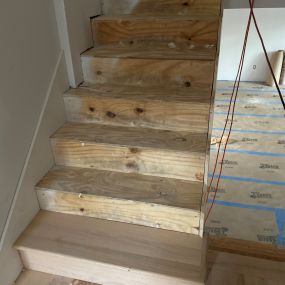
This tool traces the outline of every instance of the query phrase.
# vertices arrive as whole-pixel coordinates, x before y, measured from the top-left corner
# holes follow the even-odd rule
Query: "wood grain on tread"
[[[113,97],[123,99],[129,99],[150,101],[156,101],[184,103],[191,103],[210,104],[212,95],[211,91],[207,88],[196,88],[184,89],[163,87],[147,86],[137,86],[101,84],[95,84],[84,82],[80,85],[80,89],[89,90],[90,92],[94,92],[108,98],[112,98]],[[70,89],[71,91],[75,89]]]
[[[180,88],[184,88],[185,90],[204,88],[211,90],[214,77],[214,70],[215,66],[214,61],[184,60],[149,59],[141,59],[137,58],[133,59],[127,58],[104,58],[91,56],[90,53],[82,54],[82,61],[84,77],[86,82],[101,84],[127,85],[144,86],[144,87],[151,86]]]
[[[23,272],[22,273],[14,285],[99,285],[97,284],[91,283],[83,281],[76,280],[69,278],[54,275],[33,271],[28,270]]]
[[[64,213],[74,214],[111,220],[165,229],[194,234],[199,234],[200,207],[202,187],[202,183],[189,182],[180,180],[160,178],[133,174],[125,174],[113,172],[75,168],[56,167],[47,174],[36,187],[41,209],[46,210]]]
[[[201,197],[202,183],[180,180],[133,174],[129,174],[99,170],[56,166],[48,172],[48,173],[37,185],[37,189],[48,189],[70,193],[82,194],[82,198],[88,195],[104,196],[116,199],[122,199],[161,205],[184,208],[186,209],[199,210]]]
[[[174,93],[158,94],[155,91],[151,94],[152,89],[141,90],[137,87],[132,93],[132,88],[112,88],[112,86],[106,86],[93,89],[85,88],[72,89],[65,94],[64,98],[67,114],[68,121],[72,122],[87,123],[99,123],[113,125],[140,127],[145,127],[168,130],[200,132],[205,133],[208,131],[208,125],[210,104],[208,99],[210,92],[204,95],[202,91],[197,97],[200,99],[191,98],[191,92],[177,95]],[[107,116],[112,113],[114,116]]]
[[[103,13],[108,15],[123,14],[130,14],[147,15],[151,14],[162,15],[190,15],[195,14],[198,12],[202,13],[203,12],[208,14],[219,15],[220,11],[221,0],[154,0],[156,1],[150,0],[103,0]]]
[[[285,262],[285,249],[278,248],[276,245],[268,244],[259,242],[249,241],[237,239],[226,237],[221,237],[209,236],[209,249],[221,252],[226,252],[241,255],[248,256],[265,259],[282,262]]]
[[[137,173],[156,176],[183,179],[194,181],[203,181],[204,165],[206,150],[206,134],[165,131],[160,130],[102,125],[67,123],[52,136],[52,141],[56,163],[59,165],[74,166],[131,173]]]
[[[196,60],[208,60],[213,61],[216,57],[216,49],[210,45],[205,47],[190,45],[188,45],[184,48],[172,43],[160,43],[160,45],[157,43],[155,47],[141,43],[137,42],[133,44],[126,44],[120,43],[120,45],[108,45],[98,46],[91,49],[85,52],[84,55],[85,56],[89,55],[93,57],[112,58],[127,58],[150,59],[157,59]]]
[[[47,272],[81,280],[84,275],[84,280],[101,284],[117,284],[121,285],[142,284],[159,284],[155,282],[166,282],[163,284],[193,284],[201,284],[201,252],[203,245],[203,240],[199,237],[191,235],[108,221],[85,217],[47,212],[40,212],[32,223],[17,242],[16,247],[21,253],[25,266],[29,269]]]
[[[199,15],[192,17],[153,17],[121,16],[103,16],[97,17],[92,20],[92,28],[94,41],[95,45],[121,44],[127,46],[145,45],[146,46],[154,46],[154,48],[158,42],[158,47],[163,43],[168,44],[170,43],[180,47],[188,48],[194,45],[206,47],[212,46],[215,51],[218,35],[219,21],[219,17],[206,17],[204,18]]]

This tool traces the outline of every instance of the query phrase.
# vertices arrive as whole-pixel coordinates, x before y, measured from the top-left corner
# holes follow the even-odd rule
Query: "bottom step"
[[[25,267],[29,269],[105,285],[160,285],[181,285],[204,284],[204,279],[206,247],[206,242],[198,236],[128,224],[95,219],[93,218],[70,215],[41,211],[17,242],[16,247],[20,252]]]
[[[16,282],[15,285],[99,285],[97,284],[91,283],[68,278],[49,274],[33,271],[27,270],[29,271],[24,271],[20,276]]]

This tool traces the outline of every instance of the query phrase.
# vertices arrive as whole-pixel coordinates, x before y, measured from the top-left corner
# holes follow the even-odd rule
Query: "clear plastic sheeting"
[[[233,127],[224,162],[223,171],[214,207],[206,225],[206,230],[211,234],[219,236],[226,236],[239,239],[269,243],[285,246],[285,120],[284,111],[277,90],[261,83],[242,82],[237,101]],[[211,176],[216,157],[219,143],[226,118],[233,87],[233,82],[221,81],[217,85],[211,150],[210,171]],[[213,199],[217,177],[215,177],[209,200]],[[222,141],[221,150],[223,150],[223,144],[227,137],[228,131]],[[224,151],[220,151],[220,161]],[[219,173],[220,165],[219,163],[216,174]],[[285,89],[280,88],[284,95]]]

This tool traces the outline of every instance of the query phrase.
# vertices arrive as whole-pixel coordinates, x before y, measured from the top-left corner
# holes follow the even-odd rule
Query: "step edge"
[[[106,196],[102,195],[94,194],[85,194],[84,192],[83,196],[90,197],[99,198],[103,198],[107,200],[126,201],[126,202],[149,205],[157,207],[169,208],[174,210],[175,209],[185,212],[190,212],[194,214],[192,215],[196,218],[200,217],[201,213],[201,211],[197,209],[190,208],[178,206],[174,206],[152,202],[146,202],[144,201],[120,198]],[[43,191],[41,192],[47,191],[64,193],[76,196],[80,195],[80,193],[78,193],[71,191],[67,191],[54,189],[43,187],[36,185],[35,188],[36,191]],[[196,207],[199,208],[201,207]]]
[[[211,62],[215,62],[217,58],[216,54],[214,54],[208,57],[204,56],[198,57],[200,56],[188,56],[176,58],[168,57],[170,58],[155,56],[157,57],[151,57],[146,54],[148,53],[144,53],[144,55],[140,56],[135,56],[113,55],[100,55],[84,53],[82,54],[81,55],[81,60],[83,61],[87,61],[98,58],[103,59],[112,59],[117,58],[123,60],[148,60],[177,61],[183,61],[187,60],[192,61]]]
[[[17,249],[19,251],[20,255],[25,254],[29,254],[29,252],[36,253],[42,255],[42,254],[57,257],[63,258],[71,260],[77,261],[77,264],[80,261],[86,262],[90,262],[98,265],[105,266],[122,271],[133,269],[135,273],[139,273],[143,274],[145,273],[153,275],[176,280],[180,280],[186,282],[193,281],[182,277],[178,277],[170,274],[164,274],[156,272],[141,269],[133,268],[125,266],[99,261],[95,259],[88,259],[56,252],[38,249],[36,249],[29,247],[22,246],[18,246],[13,248]],[[193,282],[199,282],[203,281],[199,279],[203,278],[201,274],[202,271],[201,266],[197,266],[189,264],[187,264],[192,270],[192,274],[194,279]],[[31,267],[27,267],[27,269],[32,270],[37,270],[33,266]],[[69,275],[64,277],[71,278],[78,278]],[[51,273],[49,268],[49,274],[57,274],[55,273]],[[62,271],[62,269],[58,269],[58,271]],[[87,282],[90,281],[92,280],[86,280]],[[184,282],[183,285],[187,285]],[[181,264],[180,262],[176,264]],[[201,283],[196,283],[199,284]]]
[[[98,98],[98,100],[102,99],[117,100],[132,101],[134,100],[143,102],[176,103],[193,105],[193,104],[201,106],[211,106],[210,97],[208,102],[199,102],[199,98],[194,100],[189,97],[188,101],[186,97],[185,100],[178,100],[174,98],[167,98],[167,100],[164,100],[164,97],[169,93],[165,93],[165,95],[161,95],[161,99],[151,98],[150,94],[148,98],[143,97],[143,91],[140,96],[139,92],[135,94],[128,95],[128,97],[124,97],[124,92],[119,92],[114,95],[112,95],[116,92],[110,92],[107,96],[102,92],[90,87],[81,86],[83,87],[76,88],[69,90],[63,94],[64,98],[87,98],[85,97],[92,98]],[[185,96],[189,95],[188,92],[185,91]],[[154,95],[152,97],[158,97],[160,96]]]
[[[92,19],[91,21],[94,22],[99,22],[106,21],[104,22],[115,21],[154,21],[169,21],[170,19],[174,21],[193,21],[206,22],[215,21],[219,22],[220,16],[220,15],[212,13],[208,13],[210,12],[205,13],[203,9],[192,10],[197,14],[182,15],[174,14],[103,14],[99,16]]]
[[[205,146],[205,152],[206,153],[197,151],[189,150],[179,150],[166,148],[162,148],[158,145],[155,147],[150,147],[140,146],[133,144],[119,144],[104,142],[96,142],[86,139],[78,139],[62,137],[57,137],[57,134],[53,134],[49,139],[53,142],[51,143],[58,141],[64,141],[73,143],[77,142],[84,143],[92,145],[96,145],[112,147],[119,147],[132,149],[136,149],[152,151],[155,150],[155,151],[159,150],[170,153],[178,153],[181,155],[183,154],[187,156],[191,155],[191,157],[194,157],[202,161],[203,160],[204,162],[204,158],[206,154],[207,149]],[[156,130],[162,130],[160,129],[153,129]],[[99,124],[101,125],[105,125],[107,124]],[[115,126],[117,125],[113,125],[111,126]]]

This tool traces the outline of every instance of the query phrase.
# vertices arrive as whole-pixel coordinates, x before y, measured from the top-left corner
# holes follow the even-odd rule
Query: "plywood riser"
[[[56,164],[66,166],[98,169],[123,172],[128,173],[138,173],[146,175],[174,178],[201,182],[204,178],[204,162],[205,156],[200,153],[182,152],[161,149],[141,148],[131,148],[124,146],[92,143],[68,139],[59,139],[53,138],[52,141]]]
[[[215,15],[219,15],[220,11],[220,0],[185,0],[187,1],[181,0],[135,0],[103,0],[103,13],[108,15],[117,14],[150,15],[148,14],[165,15],[190,15],[198,11],[203,11]]]
[[[211,89],[213,81],[213,76],[215,65],[215,61],[188,60],[144,59],[120,58],[103,58],[88,56],[82,56],[82,63],[84,78],[86,82],[98,84],[113,84],[137,86],[142,86],[171,87],[183,89],[187,92],[190,87],[195,88],[205,88],[209,90]]]
[[[178,131],[185,131],[206,133],[208,129],[209,111],[210,103],[184,102],[173,102],[149,100],[137,99],[127,99],[107,98],[103,96],[89,95],[81,95],[81,96],[66,94],[64,98],[68,121],[72,122],[89,123],[98,123],[111,125],[128,126],[142,127]],[[108,114],[114,114],[111,118]]]
[[[61,255],[55,253],[33,250],[20,250],[21,257],[24,264],[25,268],[32,270],[48,273],[81,280],[106,285],[154,285],[160,284],[169,285],[201,285],[206,283],[199,281],[182,279],[160,274],[138,270],[133,268],[128,268],[120,266],[93,261],[89,260],[85,260],[71,256]]]
[[[198,15],[197,17],[185,19],[173,18],[166,17],[164,18],[153,17],[149,18],[143,17],[126,17],[120,16],[96,18],[92,20],[92,27],[94,42],[96,46],[101,45],[118,44],[125,47],[133,48],[137,46],[160,46],[181,48],[190,49],[201,47],[216,49],[218,24],[218,17],[208,18],[204,20]]]
[[[201,212],[188,209],[178,208],[155,204],[145,203],[135,201],[131,201],[119,199],[115,199],[101,196],[89,195],[56,191],[44,189],[37,189],[37,193],[41,209],[56,212],[79,215],[103,219],[140,225],[186,233],[197,235],[199,235],[200,213]]]

